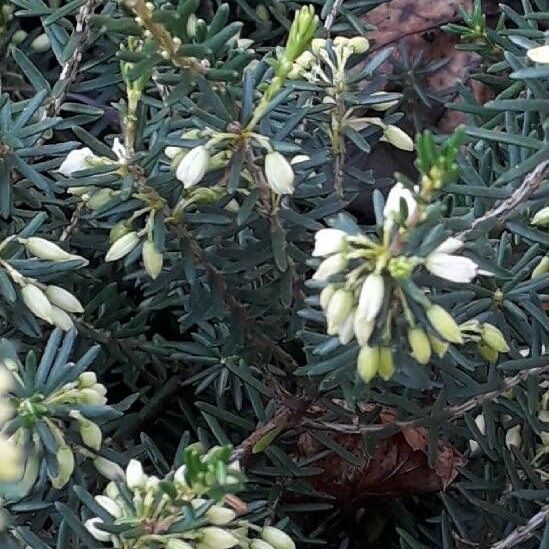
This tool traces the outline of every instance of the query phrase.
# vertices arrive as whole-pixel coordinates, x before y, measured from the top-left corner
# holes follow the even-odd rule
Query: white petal
[[[407,222],[410,222],[414,215],[417,207],[417,203],[411,191],[403,186],[403,184],[399,182],[392,187],[387,198],[384,209],[384,216],[386,219],[390,219],[400,216],[400,204],[402,198],[405,202],[408,210]]]
[[[315,236],[315,247],[312,256],[315,257],[321,257],[340,252],[345,244],[345,239],[348,234],[341,230],[332,228],[318,230]]]
[[[458,283],[464,283],[471,282],[478,272],[478,267],[476,263],[470,259],[465,257],[441,253],[432,253],[427,257],[426,264],[427,269],[436,276]]]
[[[346,267],[347,261],[341,253],[340,253],[329,256],[328,258],[321,262],[312,278],[318,280],[326,280],[331,276],[342,271]]]
[[[276,151],[272,151],[265,156],[265,173],[268,184],[275,193],[283,195],[286,194],[292,194],[294,191],[294,173],[290,164],[283,155]]]
[[[373,321],[377,316],[382,306],[384,295],[384,281],[382,276],[375,273],[371,273],[366,278],[361,289],[357,314],[366,321]]]
[[[208,150],[203,146],[197,146],[189,151],[181,161],[176,170],[176,178],[182,182],[185,188],[188,188],[193,186],[200,182],[206,173],[210,157]]]
[[[528,50],[527,53],[528,58],[537,63],[544,64],[549,64],[549,45],[545,45],[543,46],[536,47]]]
[[[89,161],[97,158],[96,156],[89,148],[85,147],[86,148],[77,149],[70,152],[58,169],[59,172],[68,178],[74,172],[86,169],[90,167]]]
[[[461,240],[454,237],[448,237],[445,241],[435,248],[432,253],[440,253],[453,254],[458,251],[462,249],[464,244]]]
[[[353,339],[354,333],[354,325],[355,311],[352,311],[347,317],[340,325],[338,334],[339,340],[342,345],[346,345]]]

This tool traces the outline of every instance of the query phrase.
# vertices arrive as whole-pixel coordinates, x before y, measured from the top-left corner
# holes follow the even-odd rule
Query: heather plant
[[[367,13],[382,1],[177,0],[18,0],[0,3],[0,542],[2,548],[255,549],[398,547],[408,548],[545,547],[549,544],[547,484],[549,404],[547,290],[549,283],[548,138],[549,82],[548,1],[526,0],[502,7],[497,23],[489,21],[479,0],[445,29],[480,60],[475,79],[492,99],[482,104],[465,84],[451,108],[462,113],[464,123],[446,136],[400,104],[414,95],[429,104],[426,76],[445,63],[422,63],[405,55],[390,63],[393,50],[370,43]],[[367,162],[380,149],[389,150],[387,158],[413,158],[406,174],[395,172],[388,185]]]

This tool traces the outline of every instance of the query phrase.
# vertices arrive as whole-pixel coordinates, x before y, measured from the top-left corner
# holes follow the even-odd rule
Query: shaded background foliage
[[[532,67],[524,51],[544,41],[549,7],[544,0],[528,0],[496,9],[493,25],[467,42],[483,54],[472,77],[492,100],[480,103],[465,79],[442,94],[429,88],[428,77],[445,70],[446,61],[424,59],[420,54],[377,49],[355,60],[356,88],[345,100],[367,109],[375,90],[402,92],[404,103],[384,113],[384,120],[417,131],[437,126],[427,112],[460,94],[450,109],[464,114],[467,138],[460,160],[460,178],[444,189],[445,218],[453,231],[466,233],[494,276],[464,287],[432,286],[460,323],[474,317],[497,325],[511,344],[511,352],[496,365],[483,362],[472,352],[451,348],[449,359],[434,359],[431,369],[418,365],[402,349],[395,379],[366,385],[355,378],[356,349],[327,336],[311,289],[306,287],[312,236],[328,219],[349,208],[363,227],[376,228],[375,206],[395,170],[414,178],[413,157],[378,145],[380,130],[348,135],[342,194],[334,193],[334,162],[324,128],[329,122],[321,87],[292,83],[259,128],[287,155],[308,154],[309,160],[295,166],[297,190],[282,206],[276,219],[255,206],[260,193],[239,194],[239,161],[206,177],[208,185],[223,181],[229,192],[211,203],[194,205],[177,222],[167,222],[182,191],[163,152],[166,146],[195,146],[198,141],[180,138],[183,131],[206,126],[222,129],[236,120],[247,122],[254,94],[269,69],[266,63],[247,66],[254,55],[229,40],[240,27],[260,57],[284,42],[295,9],[306,3],[237,0],[225,8],[216,2],[182,1],[176,23],[171,12],[160,20],[189,47],[189,55],[208,58],[212,70],[196,77],[165,62],[154,48],[138,53],[119,49],[128,36],[142,35],[130,11],[124,4],[78,0],[57,5],[35,0],[17,0],[0,36],[2,96],[0,100],[0,231],[3,237],[41,235],[90,260],[84,269],[68,262],[53,265],[26,259],[15,249],[9,255],[24,273],[71,290],[86,308],[78,324],[77,358],[95,343],[102,347],[92,367],[108,390],[109,402],[124,402],[125,415],[107,423],[102,454],[121,465],[136,456],[165,473],[182,439],[233,446],[249,477],[244,500],[265,502],[256,515],[282,524],[301,547],[490,547],[538,517],[518,547],[543,547],[549,543],[549,528],[540,526],[547,516],[546,457],[540,455],[540,435],[548,425],[538,420],[540,402],[547,387],[547,318],[545,312],[547,275],[531,280],[532,271],[547,254],[548,233],[530,226],[529,220],[548,200],[540,172],[520,205],[513,200],[532,172],[549,159],[546,133],[549,98],[547,66]],[[30,495],[6,506],[14,529],[33,547],[87,547],[66,510],[82,513],[73,488],[54,491],[42,475]],[[105,169],[91,169],[66,179],[54,172],[70,150],[82,145],[114,160],[111,143],[123,131],[126,95],[120,59],[135,63],[129,78],[152,72],[138,107],[135,137],[135,168],[122,178]],[[157,216],[154,237],[164,255],[165,268],[154,282],[143,270],[137,248],[120,262],[104,263],[111,228],[144,204],[135,194],[147,186],[165,201]],[[370,35],[381,0],[314,2],[324,24],[323,35]],[[13,341],[21,358],[31,348],[40,356],[49,329],[12,298],[0,278],[2,335]],[[76,185],[116,190],[95,209],[82,207],[79,198],[65,192]],[[95,492],[103,482],[88,461],[82,461],[71,483]],[[520,424],[522,444],[507,447],[505,433]],[[192,39],[187,24],[191,12],[204,20]],[[13,37],[22,29],[28,34],[15,46]],[[227,206],[234,196],[239,203],[238,212]],[[481,413],[485,421],[482,430],[474,420]],[[461,18],[452,12],[448,24]],[[471,439],[480,447],[471,453]]]

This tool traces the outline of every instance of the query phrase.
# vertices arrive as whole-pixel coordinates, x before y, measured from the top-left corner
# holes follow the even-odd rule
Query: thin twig
[[[90,24],[90,19],[95,7],[97,0],[87,0],[81,7],[76,17],[76,23],[74,36],[75,46],[72,54],[68,60],[64,64],[59,77],[53,89],[57,90],[57,95],[50,101],[45,110],[42,118],[44,119],[58,115],[62,105],[69,90],[77,75],[79,65],[81,61],[84,48],[89,38],[91,29]]]
[[[457,235],[457,238],[463,240],[475,231],[487,224],[494,221],[498,224],[500,224],[510,217],[520,205],[530,198],[541,186],[545,178],[549,176],[549,160],[541,163],[525,178],[523,182],[513,193],[508,199],[504,200],[497,206],[489,211],[484,215],[473,221],[470,227]]]
[[[532,537],[537,529],[549,520],[549,505],[545,505],[540,511],[530,518],[527,524],[518,527],[503,539],[492,545],[490,549],[509,549],[514,547]]]
[[[232,453],[231,459],[236,460],[245,460],[252,454],[254,446],[266,436],[276,430],[280,430],[291,427],[298,423],[311,403],[311,399],[302,395],[286,397],[278,408],[273,418],[250,434]]]
[[[543,366],[521,371],[515,376],[503,379],[501,386],[497,389],[474,397],[458,405],[436,410],[436,422],[440,423],[456,419],[462,416],[485,402],[492,402],[512,388],[518,385],[530,377],[544,374],[549,372],[549,363]],[[339,432],[347,434],[359,434],[372,433],[392,430],[401,431],[405,429],[423,426],[433,422],[433,416],[424,416],[413,420],[399,421],[381,424],[371,424],[365,425],[332,423],[306,419],[302,421],[301,425],[318,429]]]
[[[335,1],[330,12],[326,17],[324,26],[325,30],[329,33],[337,15],[343,3],[343,0],[335,0]]]

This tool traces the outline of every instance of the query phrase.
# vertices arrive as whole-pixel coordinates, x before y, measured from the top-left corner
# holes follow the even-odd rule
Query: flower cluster
[[[98,515],[87,520],[84,525],[96,539],[117,548],[144,549],[153,545],[170,549],[228,549],[234,547],[254,549],[295,549],[295,544],[287,534],[274,527],[259,527],[238,516],[237,510],[245,505],[227,490],[238,489],[242,479],[238,463],[229,463],[230,448],[216,447],[204,453],[199,445],[193,445],[186,450],[185,463],[162,479],[155,476],[145,474],[141,463],[133,458],[129,463],[124,476],[108,484],[103,495],[94,496]]]
[[[47,473],[53,486],[60,489],[68,482],[75,468],[75,451],[90,457],[101,448],[103,437],[99,423],[117,417],[121,414],[107,405],[106,389],[97,379],[95,373],[86,370],[98,352],[98,348],[92,348],[75,364],[66,362],[75,339],[74,331],[69,332],[62,341],[62,331],[56,328],[50,337],[49,346],[38,364],[32,351],[23,364],[18,358],[9,344],[5,341],[2,346],[3,363],[14,379],[8,398],[14,415],[2,428],[3,436],[9,437],[10,442],[25,453],[26,463],[19,484],[22,491],[29,491],[37,478],[44,457]],[[79,442],[72,434],[77,432],[79,436]]]
[[[59,286],[51,284],[44,284],[32,277],[21,273],[26,264],[19,262],[21,267],[17,268],[8,260],[0,259],[0,265],[5,271],[13,283],[19,288],[22,301],[35,316],[66,331],[72,329],[74,325],[71,315],[84,312],[83,307],[77,298],[67,290]],[[69,253],[56,244],[40,237],[12,237],[3,241],[0,245],[0,251],[4,250],[14,240],[22,244],[31,257],[56,263],[69,262],[73,261],[80,267],[87,265],[87,260],[80,256]]]
[[[21,475],[22,457],[21,448],[16,445],[1,433],[1,429],[7,420],[11,418],[13,414],[13,408],[7,397],[7,393],[13,386],[14,379],[8,369],[0,365],[0,481],[3,482],[16,480]]]
[[[453,283],[469,283],[482,272],[474,260],[460,253],[465,243],[454,237],[441,234],[436,240],[416,242],[414,248],[408,244],[414,228],[421,225],[432,213],[419,199],[420,188],[409,189],[399,182],[391,190],[385,203],[380,237],[368,236],[358,231],[354,234],[338,228],[321,229],[316,233],[313,257],[322,258],[312,278],[324,286],[320,295],[320,305],[326,316],[328,334],[338,337],[341,344],[348,344],[355,337],[360,347],[357,366],[359,375],[367,382],[377,375],[385,379],[391,378],[395,371],[393,352],[394,332],[402,329],[400,318],[405,318],[405,330],[411,356],[420,364],[428,364],[433,351],[441,357],[445,354],[450,343],[458,344],[476,340],[484,357],[509,350],[502,336],[496,334],[497,329],[487,324],[471,323],[460,327],[448,311],[433,301],[426,291],[415,285],[416,274],[427,273]]]

